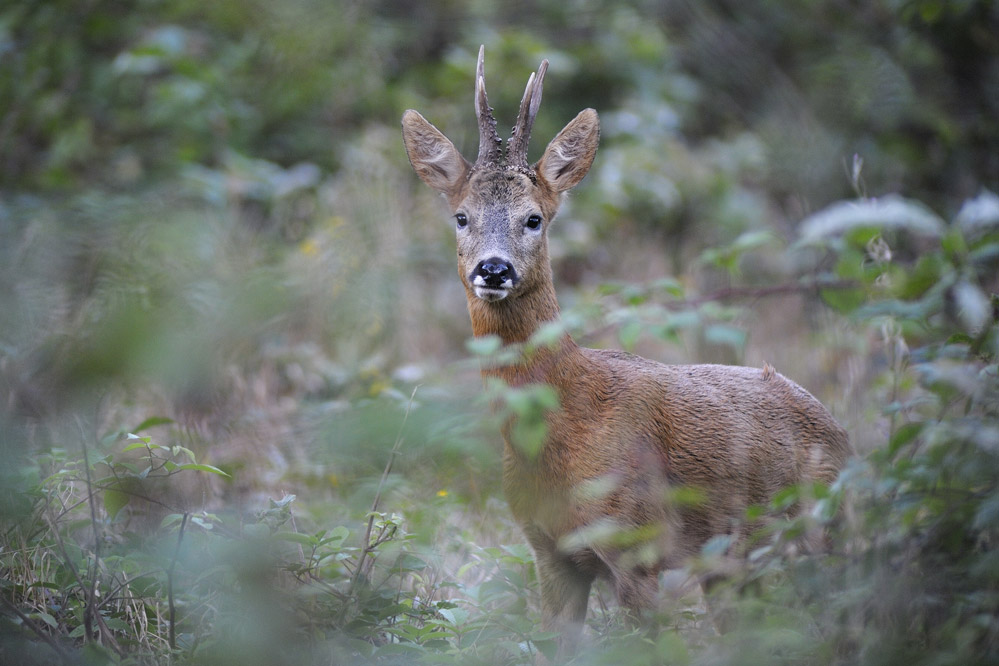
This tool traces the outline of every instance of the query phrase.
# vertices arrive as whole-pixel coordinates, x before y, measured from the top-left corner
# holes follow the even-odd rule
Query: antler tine
[[[480,139],[479,150],[476,165],[499,164],[502,160],[502,140],[499,136],[496,127],[497,123],[489,106],[484,83],[484,44],[479,49],[476,71],[475,108],[478,122]]]
[[[536,74],[532,73],[528,81],[520,107],[516,124],[513,129],[507,154],[508,166],[529,169],[527,154],[530,135],[542,98],[543,80],[549,64],[546,58],[541,64]]]

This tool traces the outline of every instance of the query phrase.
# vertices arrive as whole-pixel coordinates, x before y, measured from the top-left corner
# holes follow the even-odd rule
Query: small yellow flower
[[[300,251],[307,256],[316,256],[319,252],[319,244],[313,239],[305,239],[300,245]]]
[[[436,492],[437,496],[442,498],[448,496],[448,491],[444,489],[441,489]]]

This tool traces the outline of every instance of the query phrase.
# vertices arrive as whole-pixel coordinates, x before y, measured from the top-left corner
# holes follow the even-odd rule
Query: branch
[[[382,491],[392,467],[396,456],[401,447],[403,440],[402,434],[408,419],[414,398],[419,386],[416,386],[413,391],[409,400],[404,417],[397,434],[396,440],[379,483],[369,516],[360,557],[350,586],[349,593],[353,593],[355,586],[363,571],[363,566],[368,556],[380,542],[371,544],[371,533],[373,528],[374,516],[380,502]]]

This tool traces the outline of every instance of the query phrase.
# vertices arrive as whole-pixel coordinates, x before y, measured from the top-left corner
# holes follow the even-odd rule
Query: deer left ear
[[[402,126],[405,145],[410,162],[421,179],[432,188],[449,197],[458,188],[465,178],[470,168],[469,164],[455,147],[449,139],[415,110],[407,110],[402,117]]]
[[[576,116],[550,143],[536,166],[536,173],[559,193],[569,190],[581,181],[591,167],[599,141],[599,120],[596,111],[592,109],[585,109]]]

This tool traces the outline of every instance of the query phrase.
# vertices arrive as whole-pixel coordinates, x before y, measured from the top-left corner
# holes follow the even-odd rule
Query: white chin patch
[[[479,286],[475,286],[474,289],[476,296],[481,299],[490,302],[502,300],[508,295],[508,290],[504,288],[490,288]]]
[[[498,287],[493,287],[487,286],[484,278],[480,276],[476,276],[473,280],[473,285],[476,296],[483,300],[492,302],[506,298],[513,286],[513,280],[507,279],[502,282]]]

